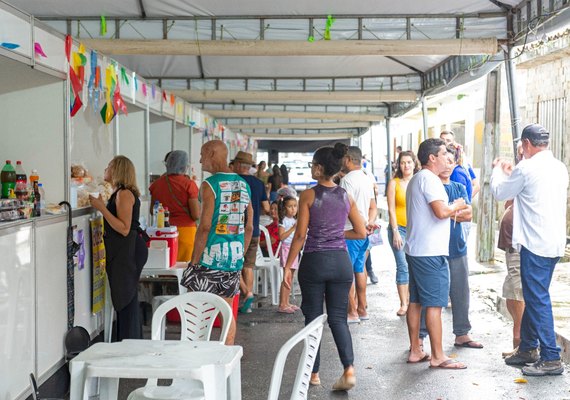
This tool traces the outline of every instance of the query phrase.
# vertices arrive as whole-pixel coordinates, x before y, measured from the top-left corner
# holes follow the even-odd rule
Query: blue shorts
[[[365,258],[366,251],[368,250],[369,240],[367,236],[365,239],[350,240],[346,240],[347,249],[353,266],[354,273],[363,273],[366,259]]]
[[[449,267],[446,256],[435,256],[419,257],[406,255],[409,269],[409,281],[410,303],[420,303],[424,307],[446,307],[448,302],[450,286]]]

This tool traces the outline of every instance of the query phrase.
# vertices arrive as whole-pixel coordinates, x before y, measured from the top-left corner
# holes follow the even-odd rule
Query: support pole
[[[498,156],[500,139],[500,126],[499,122],[500,110],[500,67],[488,74],[487,79],[486,99],[485,108],[485,127],[483,139],[483,158],[481,174],[481,190],[479,196],[479,211],[477,217],[477,249],[476,253],[478,262],[489,262],[494,259],[495,241],[496,203],[494,200],[490,187],[490,180],[492,172],[492,162]]]
[[[521,129],[520,125],[521,121],[518,110],[517,94],[516,89],[516,70],[512,59],[513,57],[513,50],[512,46],[509,46],[507,51],[504,52],[508,95],[511,118],[511,127],[513,142],[512,141],[514,159],[517,160],[517,146],[516,139],[520,138],[521,133]]]
[[[370,126],[369,130],[370,134],[370,161],[371,165],[370,168],[372,172],[372,173],[374,177],[374,164],[375,166],[374,157],[374,143],[373,130],[373,126]]]
[[[428,114],[426,101],[424,96],[422,96],[421,100],[422,112],[423,132],[423,140],[426,140],[428,136],[427,134],[428,128]]]
[[[387,193],[387,186],[390,179],[391,174],[392,170],[391,153],[391,134],[390,130],[391,116],[391,106],[388,109],[388,115],[385,120],[386,128],[386,160],[387,164],[385,172],[385,184],[384,197]]]

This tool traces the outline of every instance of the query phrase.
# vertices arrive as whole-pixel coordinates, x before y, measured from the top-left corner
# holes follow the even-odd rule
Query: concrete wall
[[[525,83],[524,90],[518,97],[523,125],[538,121],[538,103],[542,101],[562,98],[566,98],[566,119],[563,132],[562,147],[562,160],[567,166],[570,165],[570,142],[569,138],[570,128],[570,104],[568,104],[568,98],[570,94],[570,57],[564,57],[562,53],[559,58],[554,60],[552,56],[545,58],[549,61],[541,63],[536,58],[530,62],[521,64],[517,66],[517,74],[521,81]],[[567,219],[570,219],[570,191],[567,212]],[[567,234],[570,235],[570,222],[567,226]]]

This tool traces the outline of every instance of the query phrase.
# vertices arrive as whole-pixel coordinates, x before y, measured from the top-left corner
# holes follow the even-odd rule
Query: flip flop
[[[356,378],[357,377],[353,376],[346,377],[343,375],[336,381],[332,388],[333,391],[347,391],[351,389],[355,386],[356,382]]]
[[[365,321],[370,319],[370,318],[368,314],[360,316],[359,315],[359,320],[361,321]]]
[[[313,386],[317,386],[321,385],[321,382],[319,377],[315,378],[311,378],[309,382],[309,384]]]
[[[293,304],[292,304],[288,307],[294,310],[295,311],[301,310],[299,309],[301,308],[297,306]]]
[[[242,313],[251,313],[252,304],[254,300],[254,296],[252,296],[247,298],[246,298],[243,304],[239,310]]]
[[[463,343],[454,343],[454,346],[460,348],[464,348],[481,349],[484,347],[483,345],[477,342],[471,340]]]
[[[409,360],[405,361],[409,364],[421,363],[423,362],[430,361],[431,359],[430,354],[428,354],[426,353],[422,358],[416,361],[411,361]]]
[[[462,363],[452,359],[449,359],[445,361],[438,365],[430,365],[429,368],[432,369],[454,369],[452,370],[459,369],[466,369],[467,367],[466,365],[462,364]]]
[[[291,314],[295,313],[295,309],[294,311],[293,309],[289,307],[290,308],[281,309],[280,307],[277,311],[278,313],[282,313]]]
[[[355,324],[360,323],[360,318],[356,318],[352,319],[353,318],[347,318],[347,323],[350,324]]]

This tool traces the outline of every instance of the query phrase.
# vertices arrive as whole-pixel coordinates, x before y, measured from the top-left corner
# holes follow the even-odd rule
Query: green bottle
[[[8,198],[10,194],[10,189],[15,190],[16,184],[16,172],[10,160],[6,160],[6,163],[2,170],[1,169],[0,177],[2,188],[2,198]]]

